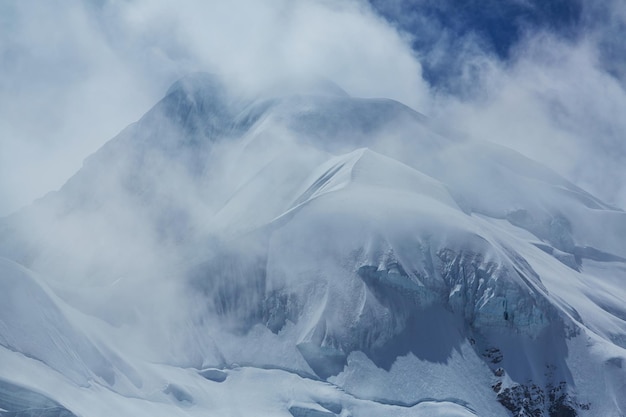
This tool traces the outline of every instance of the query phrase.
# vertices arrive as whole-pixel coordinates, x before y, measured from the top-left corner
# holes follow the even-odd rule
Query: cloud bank
[[[354,96],[393,98],[415,108],[455,134],[502,143],[544,163],[591,192],[618,206],[626,207],[625,147],[626,125],[622,120],[626,104],[624,61],[626,54],[618,39],[625,32],[626,12],[621,2],[599,4],[562,0],[551,10],[536,2],[505,2],[494,8],[473,4],[461,10],[449,4],[424,1],[389,2],[339,1],[236,0],[228,3],[213,4],[192,0],[174,3],[163,1],[73,1],[69,2],[11,1],[1,4],[0,63],[0,214],[6,214],[61,185],[80,167],[83,159],[150,108],[163,94],[169,84],[191,71],[212,71],[228,79],[235,89],[249,92],[286,77],[321,76],[332,80]],[[482,21],[486,30],[476,30]]]
[[[280,77],[313,75],[332,79],[352,94],[359,96],[385,96],[422,108],[427,88],[421,77],[421,67],[402,36],[364,4],[350,1],[338,3],[310,1],[296,3],[276,0],[256,1],[239,0],[218,5],[190,0],[174,4],[166,1],[100,2],[5,2],[1,7],[4,24],[0,37],[3,76],[0,85],[0,148],[0,192],[3,196],[0,213],[6,213],[59,186],[79,168],[82,160],[125,126],[135,120],[162,96],[168,85],[185,74],[197,70],[216,72],[227,77],[240,87],[250,89]]]
[[[622,2],[597,2],[574,0],[561,0],[550,3],[535,1],[466,2],[462,8],[450,1],[408,0],[391,2],[372,0],[373,6],[393,24],[412,35],[411,43],[419,58],[430,86],[432,108],[426,113],[444,127],[453,126],[458,134],[503,144],[547,165],[580,186],[617,206],[626,207],[626,175],[622,167],[626,161],[626,127],[621,116],[626,110],[626,49],[620,41],[626,33],[626,10]]]

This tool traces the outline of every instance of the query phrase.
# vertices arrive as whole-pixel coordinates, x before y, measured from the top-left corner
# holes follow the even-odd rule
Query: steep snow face
[[[221,353],[217,360],[229,363],[251,363],[294,370],[327,378],[337,375],[337,383],[353,392],[391,401],[413,402],[426,398],[450,398],[469,402],[476,394],[466,390],[427,390],[401,389],[395,378],[405,378],[406,372],[392,366],[403,357],[415,358],[418,362],[408,361],[417,372],[423,362],[454,363],[455,372],[475,371],[487,382],[493,374],[482,361],[495,343],[514,345],[518,341],[542,347],[524,350],[526,355],[541,356],[539,368],[561,365],[567,333],[575,332],[573,322],[551,302],[538,274],[508,246],[459,209],[441,184],[399,163],[369,151],[357,151],[324,163],[307,182],[290,210],[278,218],[257,237],[245,234],[245,251],[220,255],[194,271],[194,283],[200,291],[206,310],[201,312],[202,321],[218,318],[213,334]],[[397,389],[377,395],[373,380],[356,376],[373,373],[368,367],[379,368],[392,375],[389,383]],[[477,357],[474,363],[466,366],[454,353],[467,348]],[[524,375],[522,379],[538,377],[542,388],[553,382],[538,369]],[[366,167],[369,172],[397,173],[395,180],[361,174]],[[249,347],[236,347],[249,337],[264,341]],[[292,347],[277,354],[273,349],[276,343]],[[352,361],[355,352],[362,352],[368,361]],[[250,239],[267,240],[251,251]],[[436,378],[434,367],[417,374]],[[484,403],[479,408],[486,414],[498,413]],[[482,395],[492,395],[489,381]],[[513,358],[509,366],[517,368]]]
[[[0,381],[42,394],[79,416],[88,404],[108,404],[119,413],[135,414],[142,408],[154,415],[195,415],[210,410],[227,415],[260,410],[267,415],[505,415],[618,415],[626,409],[621,393],[626,377],[622,366],[626,356],[626,314],[623,307],[626,260],[626,218],[624,212],[607,205],[542,166],[502,147],[441,136],[429,127],[427,118],[392,100],[351,98],[332,83],[300,82],[251,98],[235,94],[213,76],[197,73],[176,83],[153,109],[85,161],[83,168],[61,189],[23,211],[0,221],[0,254],[8,259],[0,261]],[[254,398],[242,403],[226,392],[245,390]],[[589,380],[604,380],[602,387],[591,387]],[[27,369],[19,375],[3,369]]]
[[[92,322],[90,317],[86,316],[68,305],[56,296],[36,274],[10,260],[0,258],[0,342],[1,346],[46,364],[79,386],[88,385],[93,380],[110,385],[120,385],[120,378],[135,385],[141,385],[141,381],[133,368],[108,346],[98,333],[99,324]]]
[[[114,373],[112,367],[93,344],[67,320],[64,314],[54,301],[54,296],[44,290],[35,277],[22,267],[5,259],[0,259],[0,278],[1,282],[0,301],[0,345],[23,354],[40,360],[78,384],[85,384],[94,377],[92,370],[108,383],[114,384]]]

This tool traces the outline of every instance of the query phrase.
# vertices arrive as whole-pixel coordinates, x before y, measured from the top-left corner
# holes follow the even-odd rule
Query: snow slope
[[[606,204],[542,166],[510,150],[495,145],[445,137],[432,130],[425,117],[392,100],[352,98],[333,84],[308,82],[250,97],[234,94],[214,76],[197,73],[174,84],[160,103],[86,160],[82,169],[60,190],[0,222],[0,407],[10,413],[36,407],[78,415],[210,415],[361,416],[374,415],[439,416],[617,416],[625,414],[626,360],[626,213]]]

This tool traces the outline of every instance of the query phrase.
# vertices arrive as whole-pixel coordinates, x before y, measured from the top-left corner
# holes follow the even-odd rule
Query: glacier
[[[304,80],[250,94],[241,93],[215,75],[198,73],[178,80],[152,109],[93,154],[64,186],[0,222],[0,415],[95,416],[123,415],[180,416],[206,415],[331,416],[618,416],[626,414],[626,304],[626,212],[606,204],[545,167],[509,149],[490,143],[451,137],[430,124],[428,118],[394,100],[352,97],[328,80]]]

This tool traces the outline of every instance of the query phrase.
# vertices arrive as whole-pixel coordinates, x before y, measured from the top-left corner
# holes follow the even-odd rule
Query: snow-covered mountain
[[[82,168],[60,189],[0,222],[0,415],[15,416],[179,416],[211,415],[326,416],[622,416],[626,408],[626,212],[607,205],[534,161],[494,144],[445,137],[430,126],[428,119],[394,100],[353,98],[328,81],[300,81],[250,97],[235,93],[215,76],[197,73],[176,82],[156,106],[87,159]]]

